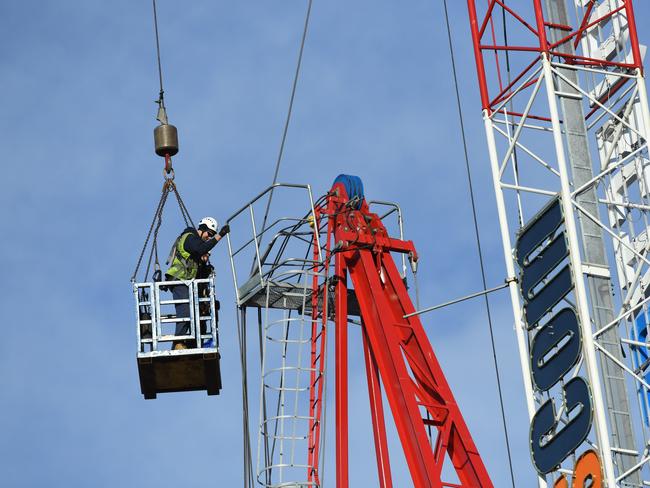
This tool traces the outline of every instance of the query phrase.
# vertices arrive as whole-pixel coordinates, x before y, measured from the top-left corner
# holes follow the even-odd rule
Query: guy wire
[[[455,59],[447,6],[447,0],[443,0],[443,2],[448,39],[458,112],[462,138],[468,183],[469,188],[477,248],[480,265],[483,289],[487,289],[487,284],[477,216],[471,172],[469,161],[465,131],[458,82]],[[511,452],[507,427],[503,397],[498,364],[489,300],[487,294],[484,295],[490,335],[500,406],[505,438],[512,487],[515,488],[514,473],[513,469]]]
[[[156,42],[157,58],[157,62],[158,68],[160,89],[159,96],[159,102],[162,108],[164,108],[164,100],[163,79],[161,65],[160,51],[159,38],[159,33],[157,17],[157,11],[156,0],[152,0],[153,4],[153,10],[155,33]]]

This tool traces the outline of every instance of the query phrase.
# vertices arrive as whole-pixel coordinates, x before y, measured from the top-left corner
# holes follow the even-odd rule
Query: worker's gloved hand
[[[219,236],[222,237],[223,237],[230,232],[230,228],[228,224],[224,224],[226,225],[222,226],[219,232]]]

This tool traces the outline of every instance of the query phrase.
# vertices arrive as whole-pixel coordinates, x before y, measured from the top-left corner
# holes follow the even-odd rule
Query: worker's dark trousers
[[[171,289],[174,300],[188,300],[189,296],[189,290],[188,286],[182,285],[174,285]],[[175,303],[176,316],[179,318],[186,318],[190,317],[190,303]],[[190,331],[190,325],[189,321],[176,323],[175,335],[188,335]]]

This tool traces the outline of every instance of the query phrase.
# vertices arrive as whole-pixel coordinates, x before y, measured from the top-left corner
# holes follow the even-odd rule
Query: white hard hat
[[[211,217],[204,217],[199,223],[199,227],[204,226],[209,230],[215,233],[216,235],[218,226],[217,220]]]

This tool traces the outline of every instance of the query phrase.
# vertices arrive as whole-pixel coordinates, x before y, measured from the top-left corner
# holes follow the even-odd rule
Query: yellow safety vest
[[[187,232],[178,237],[172,248],[168,262],[171,260],[171,266],[165,273],[179,280],[191,280],[196,278],[198,267],[198,263],[190,257],[190,253],[185,250],[184,243],[191,232]]]

